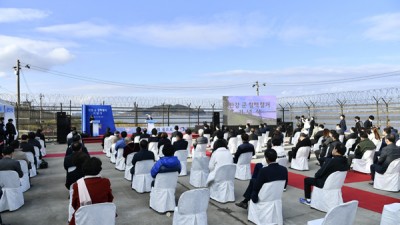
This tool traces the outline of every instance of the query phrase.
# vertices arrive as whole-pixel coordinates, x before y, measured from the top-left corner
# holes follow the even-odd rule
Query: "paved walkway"
[[[63,167],[63,157],[52,157],[45,160],[49,162],[49,169],[38,170],[40,174],[32,179],[33,188],[24,193],[25,201],[25,206],[14,212],[2,212],[3,221],[12,225],[45,224],[58,225],[67,224],[68,191],[64,186],[66,173]],[[96,155],[103,161],[103,168],[102,173],[103,177],[108,177],[111,181],[113,193],[118,215],[117,224],[121,225],[134,224],[172,224],[172,214],[169,218],[166,214],[160,214],[149,208],[149,193],[139,194],[132,190],[129,182],[123,178],[123,173],[114,169],[114,164],[110,163],[108,158],[104,155]],[[298,198],[303,196],[303,190],[289,186],[283,196],[283,212],[284,224],[290,225],[295,224],[307,224],[307,221],[324,217],[325,213],[320,212],[309,207],[298,203]],[[208,224],[225,224],[234,225],[239,224],[251,224],[247,219],[247,211],[236,206],[232,203],[222,204],[210,200],[208,211]],[[379,224],[381,215],[378,213],[361,208],[359,208],[357,214],[355,224],[372,225]],[[375,190],[364,181],[345,185],[359,189],[389,196],[399,199],[399,193],[391,193]],[[194,188],[189,183],[189,176],[179,177],[176,193],[176,201],[184,191]],[[235,180],[235,197],[237,202],[243,199],[242,195],[247,186],[248,182]],[[66,145],[49,144],[47,147],[47,153],[60,153],[65,152]],[[310,171],[302,172],[290,170],[290,172],[297,173],[312,177],[318,168],[315,164],[315,158],[310,163]],[[99,144],[86,144],[90,152],[99,152],[101,148]],[[258,154],[259,159],[253,161],[260,161],[262,155]],[[188,166],[190,170],[190,162]]]

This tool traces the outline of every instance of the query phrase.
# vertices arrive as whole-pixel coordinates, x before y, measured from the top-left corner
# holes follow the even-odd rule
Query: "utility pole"
[[[260,85],[258,81],[256,81],[252,86],[253,88],[256,87],[256,91],[258,97],[259,95],[259,89]],[[266,86],[266,83],[261,84],[264,86]]]
[[[42,104],[42,99],[44,96],[41,92],[39,96],[40,98],[40,106],[39,121],[40,126],[42,129],[42,109],[43,111]]]
[[[19,59],[17,59],[17,63],[15,67],[14,68],[17,78],[17,116],[16,123],[17,129],[19,132],[19,119],[20,103],[20,72],[21,66],[20,68],[20,63]]]

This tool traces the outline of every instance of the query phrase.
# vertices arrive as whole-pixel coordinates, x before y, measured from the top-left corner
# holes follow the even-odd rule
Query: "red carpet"
[[[345,183],[352,183],[361,182],[370,181],[371,179],[371,178],[370,174],[366,174],[353,171],[348,171],[345,181]]]
[[[102,143],[103,137],[103,135],[100,136],[94,137],[92,137],[82,138],[83,142],[87,144],[92,143]]]
[[[354,188],[345,186],[343,186],[342,190],[342,194],[344,202],[347,202],[353,200],[359,200],[359,207],[379,213],[382,213],[383,206],[387,204],[395,203],[396,202],[400,202],[400,199],[386,196]],[[304,186],[304,179],[306,176],[299,174],[289,172],[289,179],[288,184],[293,187],[303,190]],[[346,179],[346,183],[364,181],[363,178],[365,179],[365,174],[358,173],[352,172],[348,172]],[[357,178],[357,176],[361,176],[361,178]],[[367,180],[371,179],[369,177]]]
[[[65,153],[51,153],[49,154],[45,154],[47,155],[43,157],[45,158],[52,158],[65,157]],[[90,155],[101,155],[105,154],[101,151],[98,151],[94,152],[89,152]]]

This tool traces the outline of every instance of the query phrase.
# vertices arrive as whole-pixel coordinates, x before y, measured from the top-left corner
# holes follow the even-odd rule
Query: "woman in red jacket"
[[[100,159],[95,157],[93,157],[84,162],[82,169],[85,176],[82,178],[85,184],[91,200],[91,204],[101,203],[108,202],[112,202],[114,197],[113,198],[111,187],[110,180],[106,178],[102,178],[99,174],[102,169],[102,163]],[[72,207],[77,211],[83,202],[79,197],[80,196],[78,186],[79,179],[73,186]],[[70,225],[75,225],[75,212],[69,224]]]

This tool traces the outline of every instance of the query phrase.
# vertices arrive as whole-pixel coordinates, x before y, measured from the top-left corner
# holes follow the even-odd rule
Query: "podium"
[[[154,120],[145,120],[145,121],[147,124],[147,129],[150,133],[152,129],[155,128],[155,123],[158,121]]]
[[[99,136],[100,120],[93,120],[91,121],[93,129],[92,132],[93,137]]]

